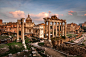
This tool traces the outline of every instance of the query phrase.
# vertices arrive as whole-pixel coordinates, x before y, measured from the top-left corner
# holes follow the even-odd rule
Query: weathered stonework
[[[65,37],[66,36],[66,20],[59,19],[54,15],[54,16],[51,16],[51,18],[49,18],[47,17],[47,18],[43,18],[45,23],[45,38],[46,38],[46,33],[47,33],[46,29],[47,30],[47,27],[46,26],[47,26],[47,22],[48,22],[48,38],[49,40],[52,38],[50,37],[50,22],[52,22],[52,37],[57,37],[57,22],[59,27],[59,31],[58,31],[58,37],[62,36],[63,32]],[[54,36],[54,23],[56,23],[55,26],[56,27],[56,36]],[[61,30],[60,30],[60,26],[61,26]],[[64,26],[64,30],[62,28]],[[62,23],[65,23],[64,25]],[[61,32],[61,35],[60,35]],[[61,23],[61,25],[60,24]],[[63,31],[64,31],[64,32]]]

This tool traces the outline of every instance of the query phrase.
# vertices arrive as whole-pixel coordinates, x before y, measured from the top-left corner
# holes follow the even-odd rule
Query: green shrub
[[[43,43],[38,43],[38,45],[43,46],[44,45],[44,41]]]
[[[23,43],[19,43],[14,42],[6,44],[8,45],[10,50],[8,51],[11,53],[16,53],[24,49],[23,45],[21,44]]]
[[[85,44],[83,42],[81,45],[85,46]]]
[[[69,42],[74,43],[74,41],[72,40]]]
[[[64,36],[60,36],[64,39],[66,39],[66,37]]]
[[[25,42],[27,44],[31,42],[29,40],[31,39],[27,38],[26,37]]]

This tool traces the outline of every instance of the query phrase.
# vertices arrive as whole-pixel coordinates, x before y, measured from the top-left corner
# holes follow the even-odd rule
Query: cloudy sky
[[[29,14],[35,24],[41,23],[45,23],[44,22],[43,18],[45,17],[49,17],[53,15],[57,15],[56,16],[61,19],[66,19],[67,23],[71,23],[71,22],[75,23],[79,24],[77,23],[82,23],[86,21],[86,0],[0,0],[0,19],[2,19],[4,23],[5,22],[16,22],[18,18],[19,19],[23,17],[26,18],[27,18],[28,13]]]

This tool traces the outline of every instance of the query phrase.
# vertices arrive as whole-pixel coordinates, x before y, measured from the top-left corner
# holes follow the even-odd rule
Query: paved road
[[[39,46],[38,43],[34,43],[30,44],[33,45],[33,46],[44,50],[45,48],[45,54],[47,55],[48,53],[49,56],[56,57],[66,57],[64,55],[50,48],[44,47]]]
[[[45,54],[47,54],[53,57],[66,57],[64,55],[56,51],[55,51],[52,49],[45,47]]]
[[[86,40],[86,33],[83,34],[83,35],[85,38],[84,39]],[[86,41],[84,42],[83,42],[85,45],[86,46]]]
[[[82,37],[74,41],[75,43],[79,43],[79,44],[83,42],[86,36],[86,33],[82,34]]]

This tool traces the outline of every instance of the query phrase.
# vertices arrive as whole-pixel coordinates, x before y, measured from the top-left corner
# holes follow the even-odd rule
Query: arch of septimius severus
[[[50,22],[52,22],[52,37],[54,37],[54,23],[55,23],[56,34],[55,37],[57,37],[57,34],[58,34],[58,37],[60,37],[60,36],[66,36],[66,20],[58,19],[55,15],[54,16],[51,16],[51,18],[49,18],[47,17],[47,18],[43,18],[45,23],[45,38],[46,38],[47,30],[48,29],[48,38],[50,40],[51,37],[50,37]],[[58,30],[58,33],[57,33],[57,25],[59,26],[59,30]],[[48,28],[46,27],[47,26],[47,22],[48,22]],[[62,34],[60,35],[60,33]],[[60,30],[60,29],[62,29]],[[57,24],[58,23],[58,24]]]

